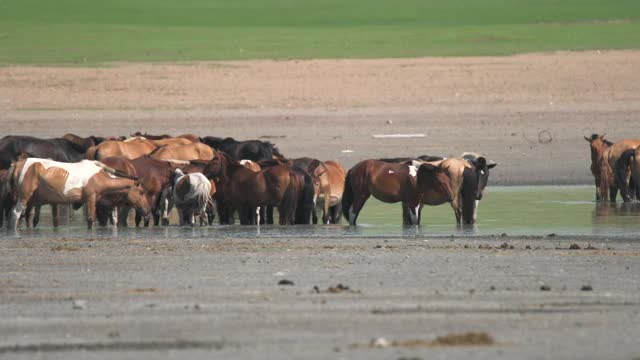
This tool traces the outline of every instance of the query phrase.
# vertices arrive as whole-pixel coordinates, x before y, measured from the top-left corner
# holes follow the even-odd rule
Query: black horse
[[[238,141],[230,137],[224,138],[220,138],[211,136],[201,138],[202,142],[215,149],[227,153],[234,161],[247,160],[251,160],[255,162],[266,160],[276,159],[284,161],[285,159],[273,143],[256,140]]]
[[[77,162],[83,160],[87,149],[98,144],[105,139],[92,136],[87,138],[82,138],[72,134],[68,134],[61,138],[44,139],[30,136],[6,136],[0,140],[0,169],[8,169],[12,162],[16,161],[20,156],[46,158],[61,162]]]

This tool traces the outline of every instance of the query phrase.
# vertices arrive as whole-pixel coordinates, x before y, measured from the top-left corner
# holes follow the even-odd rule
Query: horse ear
[[[497,164],[495,161],[488,161],[487,164],[487,168],[490,169],[491,169],[498,165]]]
[[[588,142],[590,143],[593,141],[591,139],[585,136],[584,135],[584,139]]]
[[[476,166],[480,168],[484,168],[487,167],[487,161],[485,157],[484,157],[481,156],[476,159]]]
[[[603,134],[599,136],[601,140],[603,140],[604,142],[606,134]]]

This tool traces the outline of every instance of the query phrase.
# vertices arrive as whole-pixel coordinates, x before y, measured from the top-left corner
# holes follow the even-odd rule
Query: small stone
[[[492,285],[491,284],[490,289],[491,291],[495,291],[496,289],[496,287]]]
[[[294,284],[294,282],[290,280],[286,279],[283,279],[278,282],[278,285],[285,286],[293,286]]]
[[[593,289],[591,285],[584,285],[581,287],[581,291],[592,291]]]
[[[380,337],[378,338],[372,339],[370,343],[370,346],[376,348],[387,348],[391,346],[391,342],[385,338],[384,337]]]
[[[74,300],[72,303],[72,308],[75,310],[83,310],[87,308],[87,301],[85,300]]]
[[[582,248],[579,245],[574,243],[575,244],[571,244],[569,248],[571,250],[579,250]]]
[[[550,291],[551,289],[552,288],[548,285],[542,285],[540,288],[541,291]]]

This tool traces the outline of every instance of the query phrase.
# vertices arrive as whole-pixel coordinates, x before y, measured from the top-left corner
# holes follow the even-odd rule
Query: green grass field
[[[93,64],[116,61],[179,61],[281,58],[354,58],[480,55],[500,55],[539,51],[636,48],[640,46],[640,1],[634,0],[305,0],[0,0],[0,63],[51,64]]]

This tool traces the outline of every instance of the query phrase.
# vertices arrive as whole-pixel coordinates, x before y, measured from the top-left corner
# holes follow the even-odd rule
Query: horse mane
[[[287,160],[286,158],[280,151],[276,145],[270,142],[264,142],[266,145],[271,147],[273,155],[274,156],[280,160],[282,161],[286,161]]]
[[[264,159],[257,162],[262,168],[273,167],[273,166],[284,165],[281,161],[273,159]]]
[[[136,137],[142,137],[146,139],[153,140],[159,140],[171,138],[171,136],[166,134],[160,135],[153,135],[146,133],[144,133],[144,134],[139,131],[138,131],[134,133],[129,136]]]
[[[157,152],[163,148],[167,147],[167,145],[162,145],[155,148],[155,149],[148,154],[147,154],[144,156],[150,157],[157,153]]]

